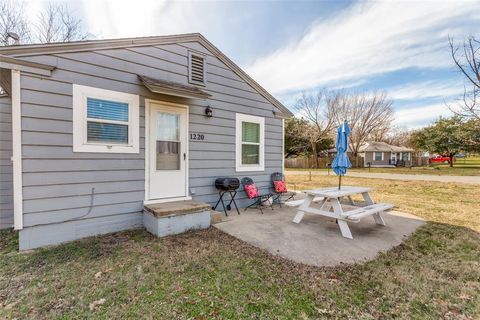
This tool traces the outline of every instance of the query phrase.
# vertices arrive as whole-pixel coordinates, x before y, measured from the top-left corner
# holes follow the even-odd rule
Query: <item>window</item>
[[[264,171],[264,118],[260,117],[236,113],[236,171]]]
[[[181,170],[180,161],[180,150],[181,146],[180,137],[180,115],[178,114],[162,112],[157,112],[156,115],[157,128],[156,137],[156,170]]]
[[[409,152],[406,152],[402,153],[402,160],[405,161],[409,161],[410,159],[410,154]]]
[[[189,64],[189,82],[194,84],[205,85],[205,79],[206,71],[205,73],[206,58],[203,54],[194,53],[190,51],[188,54]]]
[[[374,161],[383,161],[384,159],[383,152],[374,152]]]
[[[139,153],[139,97],[136,95],[90,87],[73,84],[73,152],[80,152],[130,153]]]

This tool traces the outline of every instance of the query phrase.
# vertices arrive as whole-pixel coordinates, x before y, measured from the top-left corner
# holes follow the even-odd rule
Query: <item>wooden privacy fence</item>
[[[304,169],[319,168],[322,169],[327,168],[327,164],[331,164],[334,158],[326,157],[317,157],[318,168],[315,162],[312,157],[298,157],[296,158],[285,158],[285,168],[300,168]],[[356,160],[354,156],[349,156],[351,162],[353,167],[357,167],[356,165],[358,159],[358,167],[363,167],[364,163],[363,158],[358,156]]]

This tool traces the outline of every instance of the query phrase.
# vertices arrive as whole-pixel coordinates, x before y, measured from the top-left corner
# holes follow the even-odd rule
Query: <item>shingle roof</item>
[[[359,152],[371,151],[386,152],[410,152],[414,151],[414,150],[410,148],[391,145],[384,142],[370,141],[365,144],[359,148]]]
[[[180,83],[156,79],[142,75],[138,75],[139,78],[146,87],[151,91],[157,93],[177,96],[191,98],[196,98],[205,99],[212,95],[205,92],[194,86],[185,85]]]

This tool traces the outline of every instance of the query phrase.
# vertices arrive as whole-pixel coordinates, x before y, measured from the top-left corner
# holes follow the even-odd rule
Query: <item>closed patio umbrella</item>
[[[340,191],[341,185],[341,177],[345,175],[347,171],[351,166],[351,164],[347,154],[348,146],[348,136],[350,132],[350,128],[345,120],[342,125],[337,129],[336,148],[337,151],[336,156],[332,164],[332,169],[335,173],[335,174],[339,176],[339,184],[338,188]]]

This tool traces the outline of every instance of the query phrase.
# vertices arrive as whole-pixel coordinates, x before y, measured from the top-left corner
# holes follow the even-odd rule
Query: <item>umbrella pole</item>
[[[339,178],[339,183],[338,190],[342,189],[341,188],[341,181],[342,175],[340,175]]]

